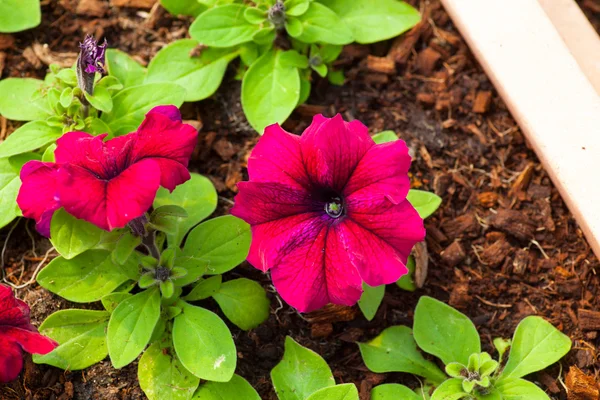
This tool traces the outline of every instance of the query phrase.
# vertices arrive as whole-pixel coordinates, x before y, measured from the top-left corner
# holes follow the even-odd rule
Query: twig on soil
[[[52,247],[45,253],[44,257],[39,263],[33,273],[31,278],[25,283],[21,285],[15,285],[4,278],[3,277],[3,281],[10,286],[15,289],[22,289],[26,287],[35,282],[37,275],[37,274],[48,258],[49,255],[51,251],[56,250],[54,249],[56,248]]]
[[[511,304],[507,304],[495,303],[485,300],[485,299],[478,295],[475,295],[475,297],[481,301],[483,303],[489,306],[500,308],[511,308],[512,306]]]
[[[562,379],[562,374],[563,368],[562,363],[559,363],[559,372],[557,377],[557,381],[562,385],[565,390],[567,395],[569,394],[569,390],[567,386],[565,384]]]
[[[19,223],[19,219],[17,219],[17,220],[10,229],[5,240],[0,257],[0,268],[2,271],[2,279],[5,280],[5,271],[4,267],[5,263],[5,254],[8,242],[12,234],[12,233],[18,224]]]
[[[539,243],[534,239],[533,239],[529,242],[535,245],[540,251],[546,260],[550,258],[543,249]]]
[[[32,242],[32,252],[35,257],[38,257],[38,255],[35,250],[36,248],[36,243],[35,238],[31,231],[30,232],[29,224],[25,223],[25,225],[26,231]]]
[[[225,197],[221,196],[217,197],[222,201],[230,205],[234,205],[235,204],[234,201],[231,200]]]

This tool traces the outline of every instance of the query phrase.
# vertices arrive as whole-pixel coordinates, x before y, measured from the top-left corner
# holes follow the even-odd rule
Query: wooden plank
[[[600,167],[600,97],[588,79],[553,23],[537,0],[441,0],[473,52],[501,95],[575,217],[597,256],[600,256],[600,184],[598,178]]]
[[[578,63],[581,69],[595,88],[598,94],[600,94],[600,38],[591,24],[587,19],[580,8],[574,0],[538,0],[538,1],[550,19],[563,40]]]

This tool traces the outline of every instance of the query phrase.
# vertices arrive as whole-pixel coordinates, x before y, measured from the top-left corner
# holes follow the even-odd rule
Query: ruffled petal
[[[319,208],[319,203],[316,203],[308,191],[294,189],[277,183],[261,182],[238,182],[239,193],[235,196],[235,205],[231,210],[231,214],[240,218],[252,225],[265,223],[298,214],[315,211]]]
[[[376,286],[393,283],[408,272],[405,264],[414,244],[425,239],[425,232],[423,221],[409,202],[405,201],[396,205],[388,201],[387,203],[371,211],[367,209],[358,210],[352,203],[349,207],[349,214],[340,226],[339,232],[340,238],[350,256],[351,262],[355,265],[364,281],[371,286]]]
[[[171,191],[177,186],[190,178],[187,168],[189,161],[197,141],[197,130],[190,125],[181,123],[179,119],[175,119],[174,111],[168,105],[157,109],[153,109],[147,114],[145,119],[138,129],[136,138],[131,157],[132,162],[144,159],[155,159],[160,168],[160,185]]]
[[[172,105],[165,105],[161,106],[157,106],[151,109],[146,115],[147,116],[153,114],[159,114],[167,117],[171,120],[177,122],[181,122],[182,120],[181,115],[179,110],[176,106]],[[142,123],[150,123],[149,118]]]
[[[303,159],[310,178],[317,186],[328,188],[338,192],[342,191],[360,161],[369,149],[374,146],[374,142],[370,136],[366,127],[358,121],[345,122],[338,113],[334,118],[327,119],[320,115],[314,117],[312,125],[306,129],[301,138],[301,143]]]
[[[314,218],[302,227],[302,235],[296,236],[280,249],[274,266],[271,270],[271,274],[274,284],[282,298],[292,306],[302,312],[309,312],[320,308],[329,303],[345,305],[353,305],[359,300],[362,290],[361,285],[362,281],[358,273],[351,263],[349,258],[336,236],[335,229],[322,219]]]
[[[408,175],[411,159],[404,141],[399,140],[392,142],[376,145],[370,148],[358,164],[343,191],[344,197],[355,196],[360,196],[361,201],[369,203],[379,203],[385,197],[396,204],[405,200],[410,187]]]
[[[58,345],[58,343],[51,339],[38,333],[37,330],[32,331],[13,327],[0,327],[0,336],[8,340],[19,344],[24,351],[33,354],[46,354],[55,349]]]
[[[310,182],[302,159],[302,155],[300,145],[300,137],[286,131],[277,124],[268,126],[265,130],[264,133],[253,150],[248,160],[248,171],[250,179],[255,182],[276,182],[299,190],[310,187]]]
[[[22,350],[18,344],[2,337],[0,332],[0,347],[3,351],[0,351],[0,383],[6,383],[16,379],[19,375],[23,365]]]
[[[57,176],[58,166],[53,163],[46,163],[34,160],[28,162],[22,167],[20,175],[22,183],[17,198],[17,203],[22,211],[24,216],[35,220],[38,232],[46,237],[50,237],[50,225],[53,213],[60,207],[57,195]]]
[[[144,214],[151,206],[159,186],[159,166],[152,160],[143,160],[132,165],[115,178],[108,181],[99,178],[88,170],[79,166],[67,164],[60,169],[59,178],[59,195],[63,206],[65,210],[76,217],[92,223],[101,228],[109,231],[116,228],[122,228],[130,221]]]
[[[12,288],[0,284],[0,326],[4,325],[17,327],[30,330],[35,328],[30,324],[29,320],[30,310],[28,305],[14,296]]]

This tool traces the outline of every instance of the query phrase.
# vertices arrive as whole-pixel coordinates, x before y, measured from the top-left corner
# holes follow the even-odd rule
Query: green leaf
[[[310,4],[310,0],[286,0],[284,3],[286,16],[299,16],[305,13],[308,9]]]
[[[199,266],[207,266],[207,273],[212,275],[225,273],[241,263],[245,260],[248,254],[251,240],[250,226],[242,220],[231,215],[214,218],[199,225],[190,232],[186,240],[183,252],[183,257],[190,257],[190,262],[194,262]]]
[[[220,307],[227,318],[237,326],[244,330],[249,330],[256,327],[268,319],[270,308],[270,303],[262,286],[252,280],[244,278],[240,278],[223,283],[218,291],[213,297]]]
[[[502,380],[496,383],[495,387],[501,394],[503,400],[550,400],[547,394],[541,389],[531,382],[521,379],[510,379],[508,380]]]
[[[305,399],[307,400],[359,400],[358,391],[355,385],[350,383],[348,384],[342,384],[321,389],[313,393]]]
[[[53,214],[50,229],[51,237],[51,241],[53,245],[63,257],[68,260],[92,248],[98,244],[101,238],[102,230],[89,222],[76,218],[62,208]]]
[[[160,0],[161,5],[170,13],[175,16],[184,15],[196,17],[208,9],[209,8],[202,4],[197,0]]]
[[[124,86],[119,80],[117,77],[110,75],[106,75],[108,76],[105,76],[96,83],[95,88],[97,88],[101,87],[107,89],[105,90],[113,91],[117,91],[121,90],[125,87]]]
[[[391,130],[386,130],[373,135],[372,137],[376,144],[380,144],[394,141],[398,140],[398,138],[395,132]]]
[[[392,0],[378,0],[376,3],[371,0],[354,0],[350,2],[346,0],[317,0],[334,11],[349,28],[350,28],[355,41],[362,44],[372,43],[388,39],[397,36],[415,26],[421,19],[419,12],[408,4],[402,1]]]
[[[266,21],[267,17],[267,12],[261,9],[254,7],[247,7],[244,11],[244,17],[249,23],[254,24],[261,24]]]
[[[21,184],[21,182],[18,174],[22,164],[15,166],[11,164],[10,160],[21,156],[16,156],[16,157],[0,159],[0,228],[5,226],[17,217],[21,215],[21,212],[16,202],[16,200]]]
[[[144,353],[139,361],[138,370],[138,377],[140,386],[149,400],[187,400],[191,398],[198,386],[200,380],[189,372],[180,362],[174,352],[170,347],[170,338],[167,340],[153,343]]]
[[[188,230],[189,230],[215,211],[217,204],[217,192],[210,180],[205,177],[195,173],[191,173],[191,179],[179,186],[171,193],[166,189],[160,188],[152,205],[156,208],[166,205],[176,205],[182,207],[188,214],[187,218],[177,218],[178,228],[177,234],[168,236],[169,246],[179,246]]]
[[[186,296],[183,298],[187,301],[196,301],[205,299],[210,297],[214,295],[220,289],[222,281],[222,275],[215,275],[207,279],[203,279],[198,282],[194,287],[192,291]]]
[[[107,336],[108,350],[113,366],[118,369],[123,367],[135,360],[148,344],[154,329],[160,317],[160,294],[158,288],[153,288],[139,293],[122,301],[113,312],[108,325]]]
[[[439,358],[446,364],[457,362],[467,366],[470,354],[481,352],[480,341],[476,328],[469,318],[455,309],[437,300],[427,296],[422,296],[416,306],[414,318],[414,339],[422,350]]]
[[[108,89],[102,86],[95,86],[93,96],[86,92],[84,92],[85,97],[92,106],[98,110],[107,113],[111,111],[113,107],[113,103],[110,92],[109,93]]]
[[[128,298],[132,296],[129,292],[114,292],[102,297],[101,301],[104,308],[110,313],[111,313],[115,310],[119,303]]]
[[[410,254],[407,260],[406,266],[408,270],[408,274],[401,277],[396,283],[398,287],[404,290],[412,292],[417,289],[414,279],[415,270],[416,266],[414,257]]]
[[[121,267],[113,263],[110,253],[104,250],[89,250],[69,260],[59,256],[53,260],[38,274],[37,281],[41,286],[66,299],[73,302],[83,303],[97,301],[114,290],[120,285],[128,280]]]
[[[420,217],[424,219],[428,217],[434,213],[440,206],[442,201],[441,197],[440,197],[435,194],[430,192],[413,189],[408,191],[407,199],[419,213]]]
[[[535,316],[529,316],[521,321],[516,330],[513,338],[507,363],[502,373],[502,379],[519,378],[529,374],[543,369],[561,359],[571,349],[571,339],[542,318]]]
[[[361,297],[358,302],[359,307],[363,313],[366,319],[370,321],[374,318],[381,303],[385,294],[385,285],[378,286],[376,287],[372,287],[363,282],[363,293]]]
[[[10,156],[23,153],[37,149],[55,141],[62,135],[62,129],[48,125],[45,121],[33,121],[25,124],[16,130],[3,141],[0,145],[0,158],[10,157]]]
[[[199,42],[211,47],[229,47],[251,41],[253,36],[261,27],[250,23],[244,18],[245,5],[237,4],[229,4],[210,9],[200,15],[190,27],[189,32],[191,37]]]
[[[423,399],[412,391],[412,390],[405,386],[398,384],[382,384],[372,389],[371,396],[371,400],[398,400],[400,399],[405,400],[421,400]]]
[[[463,392],[462,385],[463,379],[454,378],[447,380],[437,387],[430,400],[456,400],[460,399],[471,396],[467,393]]]
[[[368,342],[364,343],[358,343],[364,361],[367,367],[372,371],[377,373],[394,372],[405,372],[410,373],[424,377],[436,383],[439,383],[446,379],[446,375],[432,362],[425,359],[422,354],[418,351],[411,329],[405,326],[393,326],[384,330],[380,335]]]
[[[47,147],[42,156],[42,161],[45,162],[55,162],[55,158],[54,153],[57,147],[58,146],[54,143]]]
[[[261,400],[258,394],[246,380],[238,375],[233,375],[232,379],[227,382],[207,382],[201,386],[193,396],[192,400]]]
[[[61,70],[54,76],[58,79],[62,81],[68,85],[69,86],[74,87],[78,85],[77,77],[75,69],[71,68],[65,68]]]
[[[27,78],[9,78],[0,81],[0,93],[3,93],[0,97],[0,114],[6,118],[11,120],[24,121],[40,120],[49,117],[52,113],[47,104],[47,99],[39,95],[39,91],[44,83],[43,81],[37,79]]]
[[[202,100],[209,97],[215,93],[221,83],[229,62],[239,55],[239,50],[228,48],[224,49],[216,48],[210,48],[202,50],[199,56],[190,56],[191,52],[201,44],[197,41],[192,39],[184,39],[173,42],[159,51],[149,64],[145,82],[174,82],[186,90],[185,102],[190,102]]]
[[[35,27],[41,23],[41,12],[39,0],[0,0],[0,32],[7,33],[17,32],[29,29]]]
[[[71,104],[73,100],[74,96],[73,95],[73,90],[71,87],[67,87],[61,92],[60,101],[61,105],[66,108],[68,108]]]
[[[134,251],[142,242],[142,238],[138,236],[134,236],[130,231],[125,231],[116,243],[116,247],[112,252],[112,260],[116,263],[121,265],[125,264],[130,257]]]
[[[352,32],[348,26],[340,18],[334,11],[320,3],[312,2],[307,11],[298,17],[303,26],[302,34],[297,39],[306,43],[324,43],[338,45],[343,45],[348,44],[354,41]]]
[[[308,58],[304,55],[295,50],[288,50],[281,53],[279,61],[282,66],[289,67],[294,67],[303,69],[308,68],[309,64]]]
[[[48,364],[62,369],[74,371],[86,368],[104,359],[108,354],[105,332],[110,316],[109,312],[103,311],[69,309],[59,311],[49,316],[42,324],[39,329],[40,333],[58,342],[59,346],[49,354],[43,355],[33,355],[34,362]]]
[[[336,385],[330,369],[326,362],[316,353],[296,343],[292,338],[288,336],[285,342],[285,350],[283,358],[271,371],[271,377],[276,392],[280,400],[304,400],[310,395],[320,389],[330,387]]]
[[[298,69],[294,67],[286,67],[279,61],[283,52],[272,50],[266,53],[250,66],[243,79],[241,99],[244,112],[251,125],[261,134],[266,126],[276,123],[283,123],[293,111],[300,97],[300,78]]]
[[[106,57],[107,67],[109,74],[117,78],[122,85],[126,88],[140,85],[143,83],[146,73],[146,69],[126,53],[116,49],[108,49],[106,52]]]
[[[173,342],[177,355],[184,366],[196,376],[202,379],[221,382],[228,382],[234,374],[237,359],[236,349],[230,331],[222,320],[215,314],[208,310],[182,302],[183,312],[175,318],[173,328]]]
[[[146,113],[156,106],[168,104],[174,105],[179,108],[185,99],[185,89],[174,83],[163,82],[161,83],[152,83],[131,87],[119,92],[113,99],[113,108],[111,112],[102,114],[101,118],[111,129],[114,135],[117,136],[136,131],[143,120]]]

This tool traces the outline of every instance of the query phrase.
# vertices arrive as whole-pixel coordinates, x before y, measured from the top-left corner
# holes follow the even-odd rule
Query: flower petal
[[[345,122],[339,113],[334,118],[326,119],[320,115],[315,117],[312,124],[306,129],[301,138],[302,155],[309,176],[318,186],[325,187],[341,192],[360,161],[369,149],[374,146],[374,142],[368,133],[368,129],[359,121]]]
[[[57,185],[56,181],[57,177],[58,166],[53,163],[45,163],[34,160],[28,162],[22,167],[20,175],[22,183],[17,198],[17,202],[25,217],[34,219],[36,222],[36,228],[43,236],[50,237],[50,224],[53,214],[60,206],[57,196]]]
[[[67,164],[60,169],[59,176],[59,196],[66,211],[78,218],[88,221],[105,230],[110,230],[123,227],[130,221],[144,214],[151,206],[159,186],[159,179],[160,173],[157,163],[149,159],[135,163],[115,178],[107,181],[99,178],[90,171],[77,165]]]
[[[283,184],[295,189],[309,188],[310,184],[302,159],[302,155],[300,147],[300,137],[286,131],[277,124],[268,126],[265,130],[264,134],[260,139],[252,151],[248,161],[248,171],[250,179],[255,182],[275,182]]]
[[[177,122],[182,122],[181,114],[179,110],[176,106],[172,105],[164,105],[162,106],[157,106],[151,109],[146,115],[153,114],[159,114],[163,115],[167,117],[171,120]]]
[[[138,129],[136,139],[131,158],[134,162],[143,159],[154,159],[160,167],[160,185],[172,191],[178,185],[191,178],[187,169],[188,163],[197,142],[197,130],[192,126],[173,119],[173,110],[166,106],[150,111]]]
[[[358,270],[362,279],[371,286],[376,286],[393,283],[408,272],[405,264],[413,246],[425,238],[425,230],[423,226],[423,221],[409,202],[405,201],[396,205],[388,201],[376,210],[360,209],[355,205],[350,204],[348,216],[341,225],[339,236],[350,256],[352,262]]]
[[[6,383],[16,379],[21,371],[23,363],[22,352],[21,347],[17,344],[0,336],[0,347],[2,350],[0,353],[0,383]]]
[[[27,304],[15,297],[11,288],[0,284],[0,326],[11,326],[26,329],[36,329],[30,324],[29,320],[30,310]]]
[[[347,197],[353,195],[361,197],[361,201],[373,202],[377,203],[384,197],[397,204],[405,200],[410,186],[408,175],[411,159],[404,141],[399,140],[392,142],[376,145],[370,148],[358,164],[342,193]]]
[[[297,190],[277,183],[263,182],[238,182],[239,193],[235,196],[235,205],[231,210],[231,214],[240,218],[252,225],[259,224],[298,214],[315,211],[320,205],[314,201],[309,192],[302,190]]]
[[[282,298],[292,306],[302,312],[309,312],[320,308],[329,303],[345,305],[354,305],[359,299],[362,292],[362,281],[357,271],[351,263],[347,253],[340,243],[334,231],[324,219],[314,218],[304,225],[302,237],[295,237],[279,250],[276,264],[271,270],[271,274],[274,284]]]
[[[0,336],[3,338],[8,338],[9,341],[13,341],[21,346],[24,351],[33,354],[47,354],[59,345],[55,341],[38,333],[37,330],[32,330],[34,331],[19,328],[9,327],[0,327]]]

